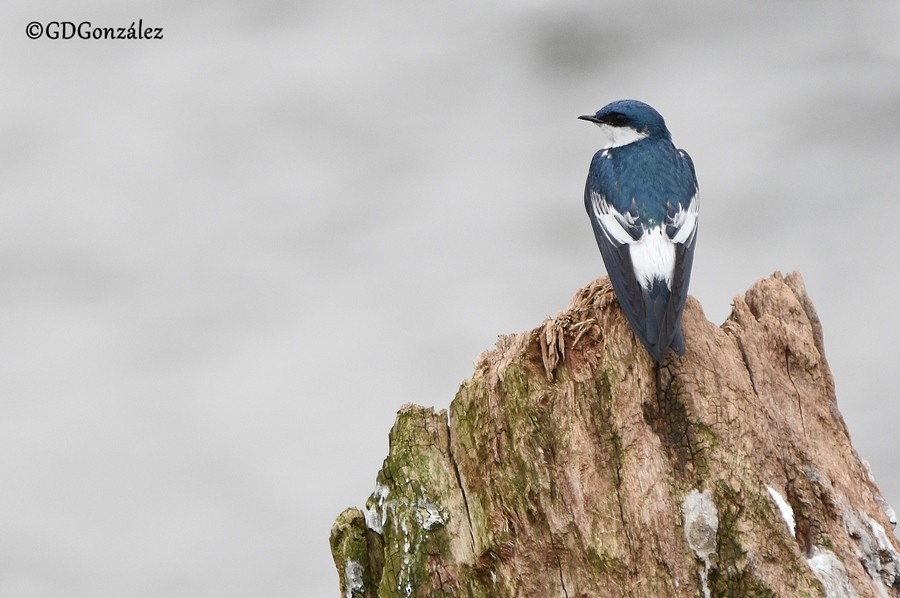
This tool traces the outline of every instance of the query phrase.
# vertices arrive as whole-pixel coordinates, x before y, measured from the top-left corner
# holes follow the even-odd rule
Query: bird
[[[699,189],[693,162],[687,152],[676,148],[662,115],[649,105],[637,100],[626,99],[611,102],[592,115],[584,115],[577,118],[596,124],[606,136],[606,143],[592,158],[585,188],[584,202],[601,255],[618,301],[633,331],[659,367],[664,363],[667,351],[670,347],[681,357],[685,352],[685,340],[680,326],[690,281],[698,223]]]

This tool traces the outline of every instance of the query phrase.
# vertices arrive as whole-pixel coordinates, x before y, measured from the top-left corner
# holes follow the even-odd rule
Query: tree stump
[[[881,497],[868,468],[853,449],[835,397],[833,380],[824,355],[821,325],[798,274],[774,274],[735,299],[732,313],[721,327],[708,322],[696,300],[689,300],[682,320],[688,353],[658,369],[630,330],[605,277],[580,290],[567,309],[530,332],[500,337],[496,347],[477,358],[474,375],[463,383],[448,412],[408,404],[402,408],[390,433],[390,450],[364,510],[350,508],[340,515],[331,532],[331,545],[344,597],[744,597],[879,597],[900,596],[900,553],[893,533],[894,513]]]

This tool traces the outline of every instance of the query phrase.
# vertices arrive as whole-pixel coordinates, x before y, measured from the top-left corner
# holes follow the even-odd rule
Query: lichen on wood
[[[332,528],[332,550],[344,597],[425,597],[762,596],[900,596],[900,560],[889,509],[852,445],[837,406],[832,377],[825,360],[822,328],[798,274],[774,275],[735,298],[731,315],[721,327],[708,323],[698,303],[690,298],[682,320],[688,351],[682,359],[672,355],[659,371],[631,331],[605,278],[579,290],[568,309],[528,332],[500,337],[496,347],[477,358],[474,375],[463,383],[448,412],[411,405],[401,408],[390,434],[390,449],[365,510],[347,509]]]

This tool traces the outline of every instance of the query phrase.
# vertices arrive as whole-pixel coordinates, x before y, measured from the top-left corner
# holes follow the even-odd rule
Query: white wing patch
[[[608,203],[600,194],[593,192],[591,198],[594,214],[602,229],[607,238],[613,246],[617,247],[627,243],[634,243],[634,240],[626,230],[624,225],[633,226],[634,222],[633,217],[629,214],[622,215],[612,207]]]
[[[680,209],[675,215],[671,224],[678,230],[672,240],[673,242],[682,244],[688,243],[695,233],[699,208],[699,199],[698,194],[695,194],[688,204],[687,209]]]
[[[595,192],[590,195],[594,214],[609,242],[616,247],[627,243],[635,277],[639,284],[649,290],[655,280],[664,280],[670,291],[675,267],[675,244],[689,243],[696,230],[699,201],[696,195],[688,204],[687,209],[680,209],[669,224],[676,228],[675,237],[669,238],[665,231],[665,225],[658,225],[648,230],[644,228],[643,235],[636,241],[625,227],[632,228],[635,224],[635,218],[629,213],[622,214],[614,208],[599,194]]]

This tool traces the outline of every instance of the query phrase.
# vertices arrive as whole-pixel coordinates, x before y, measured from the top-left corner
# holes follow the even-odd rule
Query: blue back
[[[629,213],[647,229],[665,222],[666,216],[685,208],[696,193],[697,185],[693,164],[687,153],[678,152],[669,138],[649,137],[625,146],[597,151],[592,160],[588,180],[588,191],[585,198],[586,204],[590,209],[590,190],[599,193],[621,214]]]

